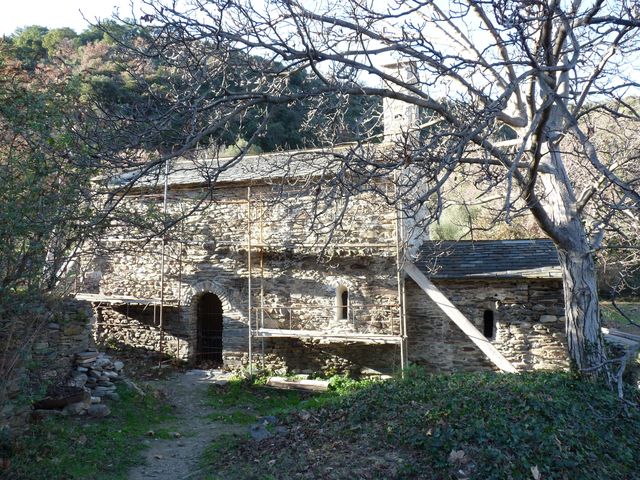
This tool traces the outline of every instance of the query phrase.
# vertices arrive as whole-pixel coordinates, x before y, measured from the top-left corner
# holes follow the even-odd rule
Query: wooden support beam
[[[130,296],[118,296],[116,295],[110,296],[98,294],[86,293],[81,292],[75,295],[75,299],[95,303],[114,304],[125,305],[123,304],[140,305],[159,305],[162,301],[158,298],[151,298],[147,299]],[[178,305],[178,299],[169,301],[165,300],[164,305],[165,307]]]
[[[416,282],[431,299],[467,336],[486,356],[495,365],[503,372],[517,373],[517,370],[502,354],[449,300],[414,264],[407,262],[404,267],[405,272]]]
[[[289,379],[282,377],[270,377],[267,381],[267,386],[280,389],[297,390],[323,392],[328,390],[328,381],[303,379],[295,380],[297,379]]]
[[[402,341],[402,337],[398,335],[376,334],[354,333],[340,333],[328,331],[307,330],[285,329],[277,329],[261,328],[254,331],[255,338],[297,338],[315,340],[321,340],[330,343],[353,343],[376,344],[397,344]]]

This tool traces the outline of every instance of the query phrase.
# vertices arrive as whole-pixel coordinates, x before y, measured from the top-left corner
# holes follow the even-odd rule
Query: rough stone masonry
[[[304,179],[311,175],[307,163],[293,168],[286,154],[250,157],[240,166],[220,172],[213,192],[205,186],[201,163],[197,170],[184,159],[175,164],[168,178],[169,191],[168,208],[169,215],[195,210],[166,236],[163,277],[159,241],[115,223],[94,248],[85,284],[87,292],[95,294],[96,339],[101,344],[162,352],[195,363],[209,358],[203,347],[208,342],[217,345],[223,365],[232,369],[248,363],[249,280],[251,276],[251,320],[255,328],[318,332],[317,336],[255,340],[254,355],[256,362],[275,369],[308,373],[349,371],[355,374],[389,373],[399,366],[399,345],[357,341],[356,335],[400,335],[400,296],[405,298],[409,360],[436,371],[492,369],[479,350],[452,324],[413,282],[401,279],[400,290],[396,274],[396,237],[398,225],[396,211],[374,196],[361,193],[345,204],[339,198],[319,211],[312,192],[295,183],[294,170]],[[404,238],[408,254],[510,361],[520,369],[563,368],[567,366],[563,319],[562,286],[555,248],[546,240],[458,243],[465,247],[457,254],[455,245],[430,242],[425,235]],[[131,191],[123,203],[134,218],[144,218],[161,209],[161,176]],[[221,318],[216,335],[208,335],[201,307],[208,293],[215,297],[220,310],[206,315]],[[274,179],[273,165],[286,161],[290,171],[287,186]],[[321,228],[339,214],[342,222],[330,232]],[[159,301],[161,284],[163,301],[161,334]],[[326,338],[330,334],[340,335],[340,341]],[[405,231],[413,232],[409,221],[405,221]]]

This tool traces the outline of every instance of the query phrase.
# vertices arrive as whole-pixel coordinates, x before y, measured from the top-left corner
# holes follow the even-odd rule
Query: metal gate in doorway
[[[218,296],[212,293],[208,292],[202,295],[198,300],[197,315],[197,349],[196,358],[198,363],[212,363],[216,366],[222,365],[222,345],[223,323],[223,314],[222,303]]]

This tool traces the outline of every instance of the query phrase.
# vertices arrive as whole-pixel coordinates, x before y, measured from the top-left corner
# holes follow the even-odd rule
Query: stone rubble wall
[[[172,357],[187,360],[189,352],[189,328],[183,321],[179,310],[173,307],[164,307],[163,312],[164,333],[161,337],[159,325],[159,307],[132,305],[118,305],[120,306],[102,307],[96,308],[96,318],[94,333],[96,344],[102,347],[109,347],[119,350],[132,350],[157,352],[161,350],[160,345],[162,341],[162,352]]]
[[[347,373],[354,376],[365,375],[372,376],[392,374],[400,370],[400,353],[398,345],[367,345],[356,343],[341,343],[329,344],[319,340],[281,338],[277,339],[264,339],[264,363],[262,355],[262,343],[258,339],[254,345],[255,354],[254,359],[255,365],[260,368],[263,366],[269,370],[279,374],[294,373],[329,376],[341,373]]]
[[[561,279],[543,279],[491,280],[480,279],[467,281],[435,280],[435,284],[482,333],[484,310],[493,310],[496,326],[494,344],[516,368],[523,370],[569,368],[565,333],[563,297]],[[410,361],[422,365],[430,371],[461,371],[493,369],[492,365],[480,351],[438,307],[426,295],[412,280],[406,283],[409,344],[408,349]]]
[[[246,187],[220,186],[212,191],[194,188],[170,192],[169,211],[172,216],[187,212],[204,196],[209,195],[207,207],[186,218],[168,233],[165,250],[165,352],[182,360],[195,360],[197,340],[197,305],[199,296],[208,291],[218,296],[223,304],[223,359],[227,367],[246,366],[248,346],[248,219],[251,215],[252,269],[252,305],[266,307],[251,318],[269,328],[325,330],[341,333],[398,333],[397,294],[394,239],[396,224],[395,213],[362,194],[343,210],[338,202],[327,206],[321,213],[313,209],[313,196],[306,192],[289,192],[286,198],[274,201],[274,186],[252,186],[252,205],[248,209]],[[566,367],[562,315],[562,287],[558,280],[522,280],[507,282],[477,280],[469,282],[442,282],[443,290],[458,307],[481,326],[484,309],[495,310],[497,326],[496,346],[520,368]],[[157,240],[147,241],[145,230],[115,224],[93,251],[94,270],[87,272],[85,286],[104,295],[154,299],[160,298],[160,244]],[[470,370],[492,368],[488,361],[411,281],[407,283],[409,358],[434,370]],[[383,365],[394,365],[399,357],[392,348],[357,345],[321,345],[308,341],[282,339],[265,341],[265,363],[275,368],[322,370],[379,370]],[[98,344],[127,345],[135,349],[158,351],[160,343],[158,320],[151,315],[153,306],[131,308],[101,304],[96,308]],[[154,218],[161,207],[161,195],[130,196],[124,203],[133,219]],[[316,259],[329,237],[317,226],[342,214],[343,220],[321,262]],[[341,286],[348,287],[351,306],[348,322],[337,319],[336,294]]]
[[[197,341],[197,298],[204,292],[215,293],[223,303],[223,344],[225,363],[230,366],[246,364],[248,325],[248,293],[247,218],[251,215],[253,306],[265,305],[257,317],[266,328],[329,329],[334,331],[385,332],[398,325],[395,270],[395,248],[379,248],[380,244],[394,246],[396,221],[395,212],[389,208],[380,209],[366,196],[359,197],[346,206],[339,203],[321,206],[322,213],[314,210],[312,198],[306,191],[291,192],[284,198],[278,198],[277,186],[252,186],[252,204],[248,209],[246,187],[225,187],[211,192],[205,189],[182,189],[172,193],[168,208],[171,215],[184,214],[206,195],[210,201],[206,207],[189,216],[168,234],[165,250],[164,299],[170,307],[166,309],[164,351],[180,359],[194,360]],[[115,223],[94,250],[94,257],[83,262],[94,266],[85,276],[85,291],[111,296],[158,299],[160,295],[161,271],[160,243],[156,240],[148,241],[143,227],[126,227]],[[159,320],[151,318],[152,304],[143,311],[138,308],[115,307],[102,304],[96,309],[98,346],[113,343],[139,349],[158,351],[160,343]],[[122,207],[136,221],[157,215],[162,197],[140,195],[127,198]],[[333,219],[342,214],[344,227],[332,232],[332,247],[325,251],[325,263],[319,263],[317,257],[328,239],[327,233],[311,227]],[[336,322],[336,290],[340,285],[348,287],[351,305],[349,322]],[[261,303],[260,289],[262,284],[264,295]]]
[[[251,218],[252,264],[252,305],[265,307],[252,318],[268,328],[304,329],[313,330],[330,329],[335,332],[386,333],[399,328],[396,292],[394,235],[396,219],[393,210],[374,207],[376,203],[362,199],[352,202],[343,212],[340,205],[333,205],[320,215],[313,211],[308,193],[300,192],[290,195],[282,202],[273,203],[273,189],[269,186],[252,188]],[[165,333],[164,352],[184,360],[195,360],[197,340],[197,302],[201,294],[209,291],[219,297],[223,305],[223,355],[226,366],[237,367],[247,363],[248,339],[248,306],[247,217],[246,188],[223,187],[213,192],[212,204],[188,218],[168,234],[165,250]],[[85,290],[105,295],[152,299],[160,298],[160,244],[156,241],[133,241],[136,231],[114,226],[94,250],[93,269],[86,274]],[[158,314],[153,315],[153,305],[143,306],[97,304],[96,309],[96,340],[99,346],[111,344],[158,352],[160,343]],[[318,261],[317,255],[325,245],[326,234],[312,231],[311,224],[344,213],[344,228],[334,232],[332,247],[326,250],[323,263]],[[173,215],[188,210],[206,190],[186,189],[173,196],[168,208]],[[158,211],[160,197],[130,197],[127,208],[137,211],[135,218],[143,218],[146,212]],[[348,288],[351,307],[348,321],[337,321],[336,294],[340,285]],[[276,341],[269,349],[269,358],[280,357],[273,364],[281,364],[284,357],[292,358],[288,341]],[[328,368],[334,368],[340,354],[323,354]],[[379,249],[379,243],[391,246]]]
[[[355,332],[364,333],[399,333],[399,325],[395,278],[387,273],[395,269],[395,259],[352,258],[330,261],[321,265],[316,258],[288,256],[264,256],[263,296],[264,314],[254,312],[254,329],[257,321],[269,328],[320,330],[329,329],[335,333]],[[184,304],[164,308],[165,335],[164,352],[184,360],[193,360],[197,341],[197,297],[204,292],[213,292],[223,301],[223,354],[226,366],[236,367],[247,362],[248,337],[247,316],[247,277],[228,265],[240,264],[241,256],[234,257],[226,253],[219,261],[211,260],[199,265],[187,267],[201,273],[189,275],[191,284],[186,283],[180,287],[184,293]],[[107,345],[154,351],[159,351],[160,337],[158,313],[153,306],[114,306],[102,305],[96,308],[96,341],[99,346]],[[341,285],[348,286],[351,306],[348,320],[336,320],[336,289]],[[291,346],[284,346],[283,342],[276,342],[268,348],[271,356],[291,357]],[[260,306],[260,279],[253,276],[253,306]],[[122,275],[104,275],[120,283],[133,276],[126,273]],[[335,369],[335,354],[318,356],[328,357],[326,369]],[[133,286],[127,283],[127,290],[114,290],[114,294],[131,295]],[[134,268],[122,261],[120,269]],[[131,255],[142,262],[145,254]],[[297,365],[301,362],[291,360]]]
[[[19,430],[26,425],[31,409],[31,399],[36,398],[49,385],[61,383],[71,374],[76,353],[92,347],[91,326],[89,320],[91,316],[91,307],[84,302],[67,299],[60,301],[53,299],[44,299],[35,304],[23,318],[15,317],[11,318],[12,335],[2,343],[3,349],[0,361],[1,368],[2,406],[0,412],[0,426],[9,425]]]
[[[170,190],[167,205],[169,218],[181,221],[167,233],[169,240],[184,241],[191,245],[246,247],[249,231],[254,245],[264,242],[274,249],[297,248],[304,244],[304,251],[318,253],[328,244],[361,250],[363,244],[371,245],[386,244],[395,246],[396,213],[394,209],[386,205],[371,194],[361,194],[350,198],[347,204],[342,200],[326,203],[316,204],[316,196],[307,190],[292,190],[285,195],[281,193],[278,186],[251,186],[251,205],[247,204],[247,187],[219,186],[212,191],[201,188]],[[151,231],[157,230],[162,209],[162,195],[141,194],[124,198],[114,217],[118,217],[106,231],[103,239],[135,239],[148,240]],[[328,225],[334,225],[336,218],[340,224],[329,230]],[[109,246],[103,243],[98,249],[104,249]]]

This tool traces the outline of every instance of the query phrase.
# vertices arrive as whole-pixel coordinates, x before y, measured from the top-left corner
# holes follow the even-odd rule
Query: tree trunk
[[[593,254],[584,226],[577,212],[575,195],[563,162],[561,152],[553,145],[547,157],[551,166],[551,174],[541,174],[544,193],[543,206],[539,204],[532,205],[532,212],[545,232],[553,239],[558,251],[563,278],[565,314],[565,323],[569,356],[573,366],[581,375],[592,378],[603,376],[608,380],[605,348],[600,326],[600,316],[595,265]]]
[[[579,246],[571,248],[558,247],[559,258],[562,270],[563,278],[567,342],[569,355],[573,366],[577,371],[588,377],[598,377],[604,370],[606,358],[603,339],[600,327],[600,317],[595,266],[593,256],[584,240]]]

